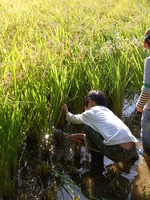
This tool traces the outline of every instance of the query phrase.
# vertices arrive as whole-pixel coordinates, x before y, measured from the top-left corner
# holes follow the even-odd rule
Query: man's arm
[[[87,124],[85,122],[87,121],[87,117],[83,117],[83,113],[81,114],[72,114],[72,113],[68,111],[68,108],[66,104],[65,104],[61,106],[62,112],[65,116],[66,114],[66,120],[74,124]]]
[[[85,138],[85,134],[83,133],[73,133],[75,134],[68,135],[67,138],[71,139],[69,140],[79,139],[80,140],[84,140]]]

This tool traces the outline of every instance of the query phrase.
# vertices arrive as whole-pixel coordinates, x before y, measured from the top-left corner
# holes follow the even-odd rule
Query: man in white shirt
[[[128,161],[132,160],[134,161],[139,158],[137,152],[135,143],[139,141],[134,137],[127,126],[110,110],[106,106],[106,96],[100,91],[92,90],[84,97],[84,101],[83,103],[85,111],[81,114],[73,114],[68,111],[67,105],[62,105],[62,111],[66,116],[66,120],[72,123],[77,124],[85,124],[85,132],[87,141],[92,150],[99,151],[101,155],[106,156],[112,160],[117,161]],[[77,139],[83,139],[84,134],[73,134],[68,137],[71,139],[79,138]]]

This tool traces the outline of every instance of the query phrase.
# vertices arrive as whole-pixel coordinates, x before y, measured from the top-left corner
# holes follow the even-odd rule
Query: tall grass
[[[21,150],[23,142],[26,136],[27,131],[29,130],[30,124],[28,120],[29,120],[31,116],[31,112],[29,117],[25,112],[24,105],[17,102],[9,102],[5,97],[5,102],[1,102],[0,117],[0,130],[1,134],[0,139],[1,139],[0,150],[0,176],[1,180],[0,183],[0,187],[1,195],[2,195],[4,199],[9,199],[13,193],[15,189],[16,177],[18,169],[20,159],[22,154],[20,150]]]
[[[60,107],[61,103],[67,103],[74,113],[83,111],[82,102],[83,98],[87,91],[91,89],[100,89],[106,94],[109,106],[117,115],[121,117],[124,95],[129,89],[131,93],[137,92],[138,94],[141,88],[143,75],[143,36],[146,30],[150,26],[149,19],[149,2],[140,0],[132,1],[127,0],[115,1],[106,0],[82,1],[75,0],[71,2],[67,0],[63,1],[41,0],[26,1],[20,0],[4,1],[0,0],[0,73],[1,78],[0,89],[0,119],[1,142],[0,147],[0,165],[1,169],[0,176],[0,188],[2,196],[6,198],[10,196],[15,187],[15,176],[19,167],[18,162],[21,158],[19,151],[22,151],[22,144],[26,135],[34,133],[39,140],[42,133],[41,129],[54,127],[63,127],[64,118],[61,115]]]
[[[144,65],[144,60],[148,55],[146,51],[147,50],[140,50],[143,48],[139,48],[138,50],[137,46],[133,48],[135,49],[134,50],[131,55],[131,63],[130,68],[132,71],[133,72],[131,77],[133,78],[131,78],[132,90],[133,90],[139,95],[140,95],[141,89],[142,84],[143,86],[143,81]]]
[[[48,120],[50,127],[54,126],[55,127],[62,128],[65,120],[63,116],[61,116],[61,104],[65,102],[69,102],[70,99],[69,99],[68,95],[70,91],[71,85],[70,86],[71,79],[68,75],[67,71],[68,69],[68,67],[58,66],[52,65],[47,73],[49,73],[45,76],[47,77],[46,80],[47,100],[49,112],[49,120]]]

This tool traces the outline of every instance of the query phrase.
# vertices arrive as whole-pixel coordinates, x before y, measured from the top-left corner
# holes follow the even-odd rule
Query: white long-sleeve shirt
[[[104,144],[107,145],[112,145],[124,143],[129,142],[138,142],[138,141],[132,134],[127,126],[111,111],[106,107],[102,106],[95,106],[87,110],[81,114],[77,114],[75,115],[69,112],[68,112],[66,116],[66,120],[72,122],[70,123],[79,124],[84,124],[89,126],[99,133],[104,137]]]

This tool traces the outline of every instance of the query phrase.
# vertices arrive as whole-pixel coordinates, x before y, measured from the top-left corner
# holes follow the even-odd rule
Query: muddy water
[[[91,161],[91,155],[87,144],[85,143],[79,145],[68,140],[62,136],[57,136],[52,139],[46,131],[39,145],[33,138],[28,138],[25,142],[25,150],[17,179],[17,190],[14,199],[29,200],[39,199],[43,200],[45,199],[52,200],[50,199],[67,200],[75,199],[88,200],[113,200],[111,199],[120,200],[144,200],[150,199],[150,170],[142,155],[139,154],[139,160],[132,164],[120,163],[115,163],[104,156],[104,162],[96,163],[94,166]],[[128,102],[125,102],[123,114],[123,121],[127,124],[134,134],[139,140],[137,147],[139,150],[143,148],[140,139],[140,118],[142,117],[134,112],[134,106]],[[68,132],[78,131],[70,127],[68,127]],[[128,114],[126,111],[128,107]]]
[[[129,101],[124,100],[126,101],[124,103],[123,118],[124,122],[128,125],[132,132],[137,138],[139,142],[137,144],[137,149],[139,153],[139,160],[134,163],[135,164],[131,166],[130,173],[126,175],[129,180],[130,176],[134,177],[132,181],[132,186],[134,189],[131,195],[130,199],[150,199],[150,163],[146,162],[141,152],[142,152],[142,144],[140,134],[141,124],[141,114],[136,112],[135,110],[135,106],[137,101],[138,96],[135,96],[133,100]]]
[[[65,139],[61,139],[61,144],[54,141],[50,146],[49,156],[45,154],[41,154],[39,147],[34,141],[30,141],[26,148],[22,162],[22,166],[18,175],[18,180],[17,199],[30,199],[28,200],[37,199],[49,199],[68,200],[80,198],[82,200],[93,199],[119,199],[149,199],[149,190],[150,180],[149,176],[150,172],[142,156],[140,154],[140,159],[133,164],[132,165],[120,163],[115,163],[104,156],[104,165],[101,163],[93,166],[91,163],[91,155],[87,145],[83,144],[80,146]],[[139,149],[141,144],[139,143]]]

